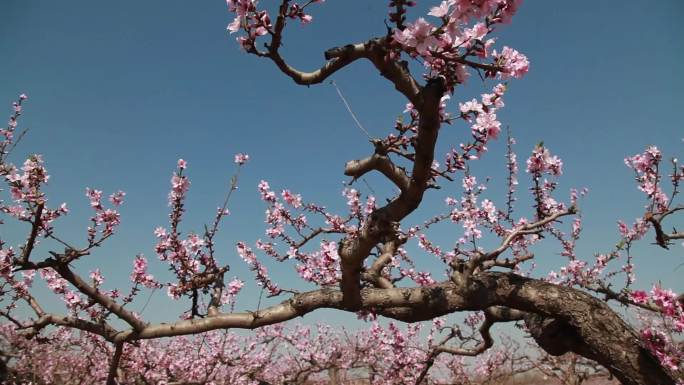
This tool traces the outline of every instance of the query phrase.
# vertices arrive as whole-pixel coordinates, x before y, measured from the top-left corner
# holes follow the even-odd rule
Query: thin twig
[[[372,140],[373,139],[371,135],[369,133],[362,125],[357,118],[346,99],[339,88],[336,84],[334,80],[330,80],[330,84],[334,86],[340,98],[343,102],[346,108],[352,117],[358,127],[365,133],[368,138]]]
[[[139,315],[142,315],[149,303],[154,293],[156,292],[157,288],[158,287],[154,287],[148,297],[144,305],[140,311],[139,310]]]

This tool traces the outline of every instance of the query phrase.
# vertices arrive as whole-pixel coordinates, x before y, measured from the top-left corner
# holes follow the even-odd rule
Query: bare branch
[[[389,280],[381,275],[382,269],[389,263],[390,263],[398,247],[405,242],[405,239],[397,239],[385,243],[382,248],[382,254],[376,259],[371,267],[365,272],[363,274],[362,278],[366,281],[370,282],[377,287],[386,289],[394,287],[393,283]]]
[[[395,165],[387,155],[382,155],[375,153],[369,157],[359,160],[353,160],[346,163],[344,172],[346,176],[351,176],[356,179],[371,171],[375,170],[380,172],[384,175],[391,181],[403,192],[407,190],[410,184],[410,178],[403,169]]]
[[[93,333],[101,336],[107,340],[112,341],[114,337],[118,332],[106,323],[98,324],[71,316],[66,316],[54,314],[45,314],[36,321],[21,328],[26,329],[31,328],[34,335],[42,329],[50,325],[64,326],[73,328]]]

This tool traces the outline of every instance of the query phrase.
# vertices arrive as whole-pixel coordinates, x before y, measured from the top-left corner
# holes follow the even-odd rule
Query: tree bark
[[[603,301],[580,290],[510,273],[496,272],[481,272],[454,282],[448,281],[424,287],[382,289],[368,287],[360,291],[360,308],[385,316],[406,322],[418,322],[460,311],[476,311],[498,306],[530,313],[526,323],[531,333],[543,349],[554,355],[572,351],[604,366],[625,385],[675,385],[675,379],[642,344],[638,335],[624,320]],[[140,332],[132,329],[118,333],[114,342],[192,334],[219,329],[237,328],[252,329],[299,317],[321,308],[348,310],[341,291],[328,288],[295,295],[291,298],[276,305],[254,312],[222,314],[198,320],[186,320],[168,324],[147,325]]]
[[[328,373],[330,382],[330,385],[341,385],[340,378],[339,368],[335,367],[332,367],[328,369]]]
[[[504,305],[536,314],[526,319],[526,324],[535,341],[551,355],[560,355],[570,351],[596,361],[605,367],[624,385],[675,385],[675,380],[644,346],[635,330],[604,302],[580,290],[552,284],[543,281],[526,278],[510,274],[504,276],[493,273],[484,276],[482,282],[485,286],[496,285],[495,292],[508,300]]]

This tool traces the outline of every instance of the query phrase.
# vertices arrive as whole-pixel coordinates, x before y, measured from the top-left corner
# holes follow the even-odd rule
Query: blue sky
[[[67,202],[72,211],[57,227],[65,239],[82,242],[90,213],[84,191],[87,186],[110,192],[120,189],[127,192],[120,231],[106,246],[78,264],[82,272],[99,266],[106,274],[106,287],[125,286],[134,256],[142,252],[151,260],[152,272],[163,275],[164,267],[155,262],[153,229],[167,222],[166,196],[177,158],[187,159],[192,182],[184,231],[201,230],[225,195],[233,171],[232,154],[245,151],[253,158],[241,173],[240,188],[231,201],[232,216],[223,224],[219,239],[220,261],[231,264],[231,273],[249,282],[237,308],[254,308],[258,295],[249,271],[235,253],[234,242],[263,239],[263,206],[255,189],[258,181],[265,178],[277,192],[286,187],[337,212],[343,210],[343,162],[370,154],[372,150],[331,86],[297,87],[268,61],[244,54],[224,28],[232,20],[223,1],[194,2],[173,0],[99,2],[76,0],[67,2],[6,0],[0,3],[3,22],[0,26],[0,105],[7,105],[22,91],[30,96],[21,125],[31,129],[13,157],[17,164],[26,153],[43,153],[51,176],[48,192],[52,203]],[[528,55],[532,67],[525,79],[512,81],[499,118],[514,131],[520,160],[541,140],[566,163],[559,190],[564,198],[569,187],[589,187],[590,193],[581,205],[586,227],[578,250],[589,259],[594,252],[607,251],[617,241],[616,219],[630,221],[641,215],[644,201],[622,159],[654,143],[668,156],[680,156],[684,145],[680,114],[684,109],[682,65],[684,61],[684,26],[680,21],[684,8],[682,1],[587,1],[559,2],[526,0],[513,22],[497,31],[497,46],[509,45]],[[293,65],[310,70],[323,63],[323,50],[385,33],[386,1],[329,1],[312,9],[314,23],[304,27],[292,22],[285,39],[284,54]],[[362,123],[375,136],[385,136],[406,102],[368,63],[360,62],[333,76]],[[645,242],[636,249],[640,286],[659,280],[681,292],[684,251],[679,245],[667,254]],[[487,197],[503,204],[504,172],[503,141],[493,144],[484,159],[473,164],[475,175],[493,177]],[[446,185],[438,192],[429,192],[423,208],[406,221],[406,228],[444,210],[443,197],[458,194],[458,184]],[[155,293],[145,315],[152,321],[172,320],[186,305],[170,302],[163,293]],[[442,128],[438,157],[468,137],[468,126],[461,122]],[[473,76],[466,86],[457,88],[449,107],[477,96],[493,86]],[[561,266],[556,243],[537,249],[538,274]],[[293,267],[267,263],[283,287],[299,287]],[[461,228],[451,225],[436,230],[434,240],[447,248],[460,234]],[[25,229],[13,222],[2,226],[3,237],[20,241]],[[366,181],[380,194],[392,192],[382,178],[370,175]],[[430,256],[416,254],[415,259],[429,269],[438,268]],[[432,2],[421,0],[409,19],[420,17]],[[331,312],[320,311],[304,321],[330,320]],[[521,198],[519,216],[532,214]],[[337,317],[344,324],[355,317]],[[365,183],[355,186],[367,194]]]

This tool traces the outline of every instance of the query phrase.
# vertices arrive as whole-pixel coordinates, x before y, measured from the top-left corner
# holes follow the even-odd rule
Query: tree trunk
[[[330,382],[330,385],[340,385],[340,379],[339,368],[335,367],[332,367],[328,369],[328,373]]]
[[[553,355],[560,355],[570,351],[596,361],[605,367],[624,385],[675,385],[675,379],[642,344],[638,333],[604,302],[578,289],[555,285],[544,281],[522,277],[514,274],[488,273],[474,277],[472,293],[476,298],[482,296],[501,305],[535,314],[525,320],[530,333],[544,350]]]

